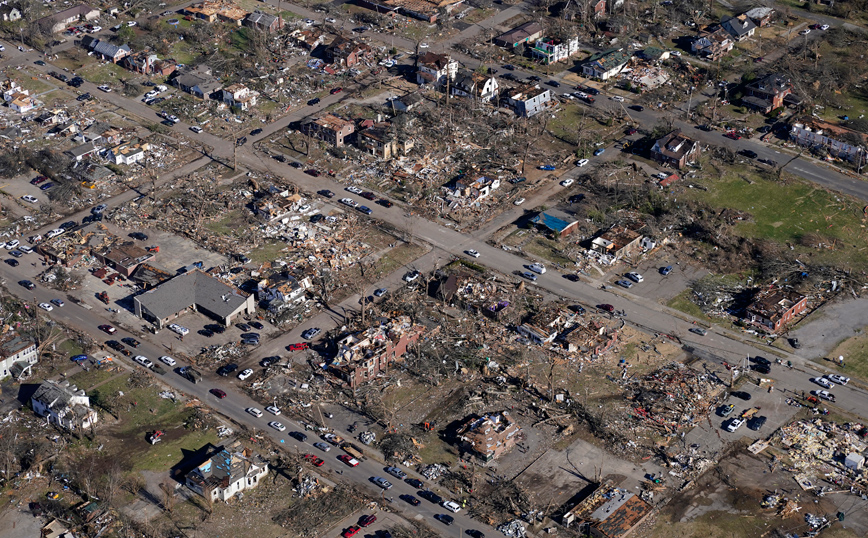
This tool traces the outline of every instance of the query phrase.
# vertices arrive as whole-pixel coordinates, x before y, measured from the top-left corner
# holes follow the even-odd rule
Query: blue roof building
[[[575,231],[578,226],[578,221],[568,221],[543,211],[529,220],[538,227],[549,231],[561,237],[563,237]]]

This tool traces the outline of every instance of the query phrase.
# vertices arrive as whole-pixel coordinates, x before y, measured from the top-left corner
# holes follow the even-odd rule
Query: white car
[[[6,243],[5,247],[7,250],[11,250],[17,248],[20,244],[19,240],[15,239],[13,239],[13,240],[7,243]]]
[[[514,201],[514,205],[518,206],[522,204],[526,201],[525,198],[520,198]]]
[[[680,51],[671,51],[670,53],[671,55],[679,57],[683,55],[682,54]]]
[[[849,382],[850,378],[836,374],[831,374],[824,376],[831,381],[840,385],[845,385]]]
[[[23,246],[19,246],[19,250],[24,253],[27,254],[34,252],[32,251],[34,250],[30,247],[25,245],[21,245]]]
[[[620,102],[624,102],[624,98],[620,96],[614,95],[616,96],[612,96],[611,99]]]
[[[91,33],[96,33],[103,30],[101,26],[95,26],[88,32]]]
[[[403,276],[403,280],[406,282],[412,282],[416,280],[420,275],[421,274],[417,271],[412,271],[407,273]]]
[[[465,253],[472,257],[476,258],[480,257],[480,253],[473,249],[469,249],[465,251]]]
[[[253,407],[245,409],[247,410],[245,411],[258,418],[262,417],[263,415],[262,411],[257,408]]]
[[[197,134],[203,132],[203,129],[200,127],[196,126],[192,126],[191,125],[190,130]]]
[[[641,274],[640,274],[636,272],[630,272],[626,274],[627,278],[637,283],[640,283],[644,281],[644,279]]]
[[[47,239],[51,239],[58,236],[63,234],[66,231],[62,229],[54,229],[47,232],[46,237]]]
[[[108,85],[104,84],[99,86],[98,85],[98,89],[104,92],[108,93],[112,92],[112,90]]]
[[[453,501],[443,501],[441,504],[442,507],[450,511],[451,512],[456,513],[460,511],[461,509],[460,505]]]
[[[281,414],[281,410],[277,407],[273,405],[265,407],[265,410],[274,415],[277,416]]]
[[[39,303],[39,307],[46,311],[51,311],[53,310],[53,306],[51,304],[42,302],[44,303]]]
[[[564,187],[567,187],[573,184],[574,183],[574,179],[568,178],[570,179],[566,179],[560,182],[560,185]]]
[[[285,431],[286,427],[281,423],[276,421],[270,421],[268,425],[273,428],[281,432]]]
[[[825,390],[817,390],[815,393],[817,397],[826,400],[833,402],[835,401],[835,397],[829,391]]]
[[[358,206],[358,203],[353,200],[349,198],[343,198],[339,201],[343,204],[354,208]]]
[[[589,159],[580,159],[580,160],[576,162],[576,166],[579,167],[583,167],[589,163]]]
[[[169,366],[172,367],[176,365],[176,362],[172,357],[168,356],[161,356],[159,359],[160,361]]]
[[[811,31],[811,30],[807,28],[799,32],[799,35],[808,35]]]
[[[337,22],[336,19],[328,17],[329,18],[325,18],[325,22],[330,24],[334,24]]]
[[[828,380],[824,378],[820,377],[816,378],[813,378],[812,381],[817,384],[827,389],[832,389],[835,385]]]
[[[174,332],[182,336],[189,334],[189,329],[185,327],[175,324],[171,324],[167,327]]]
[[[351,186],[345,188],[345,190],[354,194],[362,194],[364,191],[357,187]]]
[[[534,263],[528,266],[528,268],[532,271],[539,274],[543,274],[547,271],[544,265],[539,263]]]
[[[39,200],[35,197],[30,195],[24,195],[20,198],[23,200],[30,203],[37,203],[38,201]]]
[[[825,31],[829,29],[831,25],[825,24],[820,27],[820,30]]]
[[[253,373],[252,369],[249,368],[242,371],[242,372],[237,375],[238,379],[243,381],[250,377]]]
[[[0,52],[5,51],[5,47],[1,44],[0,45]]]
[[[140,355],[134,357],[134,361],[150,369],[153,365],[152,361],[151,361],[145,357]]]
[[[732,418],[726,428],[727,432],[734,432],[744,424],[744,419],[740,418]]]
[[[426,43],[420,43],[419,46],[420,49],[426,49],[430,46]]]
[[[128,27],[133,27],[137,25],[137,22],[135,21],[128,21],[127,24]]]

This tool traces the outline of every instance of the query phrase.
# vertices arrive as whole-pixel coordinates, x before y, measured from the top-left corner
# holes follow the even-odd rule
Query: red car
[[[350,456],[346,454],[338,455],[338,459],[344,463],[352,467],[358,466],[359,462]]]
[[[209,392],[221,399],[222,399],[226,398],[226,394],[223,390],[215,388],[214,388],[209,391]]]
[[[730,131],[724,134],[724,136],[728,138],[730,138],[734,140],[738,140],[742,138],[741,135],[738,134],[734,131]]]
[[[350,538],[354,536],[361,530],[360,527],[356,526],[352,526],[345,530],[344,530],[341,536],[344,538]]]
[[[362,527],[367,527],[371,525],[376,522],[377,518],[375,515],[364,515],[358,520],[358,525]]]
[[[307,343],[293,343],[295,344],[291,344],[286,348],[290,351],[292,351],[305,350],[309,348],[309,344]]]
[[[333,95],[342,92],[343,88],[339,87],[331,90],[330,93],[331,94]]]
[[[314,169],[307,169],[309,170],[305,170],[305,173],[314,177],[318,177],[322,174],[320,172]]]
[[[34,185],[38,185],[48,180],[49,179],[45,176],[38,176],[36,177],[29,182]]]
[[[614,312],[615,309],[613,305],[609,304],[601,304],[597,306],[600,309],[609,312]]]
[[[635,128],[631,128],[626,131],[627,136],[628,135],[633,135],[637,133],[639,131]]]
[[[303,457],[307,460],[313,465],[317,467],[321,467],[325,462],[321,459],[312,454],[304,454]]]
[[[116,329],[110,325],[105,324],[107,325],[102,325],[98,326],[99,329],[107,333],[108,334],[114,334],[116,331]]]

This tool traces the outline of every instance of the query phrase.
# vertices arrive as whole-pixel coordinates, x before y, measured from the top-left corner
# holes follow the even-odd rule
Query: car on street
[[[422,503],[421,502],[420,500],[412,495],[406,494],[402,494],[399,498],[412,505],[413,506],[417,506]]]
[[[138,347],[141,343],[137,340],[135,338],[129,337],[125,337],[120,340],[127,345],[133,348],[138,348]]]
[[[725,137],[735,140],[739,140],[743,137],[734,131],[729,131],[724,134]]]
[[[454,513],[460,512],[461,508],[459,504],[453,501],[443,501],[442,503],[441,501],[441,506]]]
[[[629,127],[625,132],[625,133],[627,136],[631,136],[637,133],[638,131],[638,129],[634,127]]]
[[[753,159],[757,158],[758,154],[755,152],[751,150],[744,149],[744,150],[739,151],[739,155],[740,154],[746,157]]]
[[[589,163],[589,159],[580,159],[580,160],[576,162],[576,166],[579,167],[583,167]]]
[[[307,103],[308,106],[312,106],[317,104],[320,103],[320,98],[314,98],[310,100]]]
[[[46,66],[46,62],[42,61],[43,60],[38,60],[34,62],[37,65],[42,66]]]
[[[612,96],[611,99],[616,101],[619,102],[624,102],[624,98],[620,96],[614,95],[616,96]]]
[[[268,423],[269,426],[277,430],[278,431],[282,432],[286,430],[286,427],[281,423],[277,421],[272,421]]]
[[[22,195],[21,199],[29,203],[37,203],[38,201],[39,200],[35,197],[30,195]]]
[[[379,288],[373,292],[373,296],[376,297],[381,297],[387,293],[389,291],[385,288]]]
[[[326,452],[330,451],[331,447],[328,444],[320,442],[313,443],[314,447]]]
[[[374,212],[368,207],[363,205],[359,205],[356,209],[360,212],[367,215],[370,215]]]
[[[337,459],[342,462],[351,467],[355,467],[359,465],[359,461],[352,457],[347,454],[342,454],[338,456],[337,455]]]
[[[661,267],[659,271],[661,275],[665,276],[670,274],[673,270],[673,266],[669,266]]]
[[[829,391],[825,390],[818,390],[814,392],[816,396],[824,400],[835,402],[835,397]]]
[[[744,424],[745,420],[739,417],[735,417],[730,419],[725,429],[729,432],[734,432]]]
[[[537,281],[537,275],[529,271],[524,271],[521,275],[533,282]]]
[[[316,327],[312,328],[310,328],[302,332],[301,336],[305,339],[310,340],[317,336],[321,331],[321,329]]]
[[[481,257],[477,250],[471,249],[467,249],[469,250],[465,250],[465,253],[472,257],[477,258]]]
[[[829,29],[830,27],[830,25],[826,24],[822,24],[824,25],[820,26],[820,30],[825,31]]]
[[[108,93],[112,92],[112,88],[105,84],[102,85],[98,86],[98,89],[104,92]]]
[[[703,328],[699,327],[691,327],[688,331],[701,336],[706,336],[707,334],[707,330]]]
[[[8,259],[4,262],[13,267],[15,267],[19,266],[19,264],[18,260],[14,259]]]
[[[406,478],[405,477],[404,482],[408,484],[412,487],[418,489],[420,489],[424,487],[424,483],[420,480],[413,478]]]
[[[752,395],[749,393],[745,391],[732,391],[734,392],[730,392],[731,396],[741,399],[745,401],[749,401],[752,399]]]
[[[59,299],[53,299],[49,301],[57,307],[62,307],[66,304],[65,303],[63,300]]]
[[[637,283],[641,283],[645,280],[644,279],[642,275],[636,272],[628,272],[625,276],[631,280]]]
[[[145,234],[140,232],[134,232],[129,234],[128,234],[131,238],[142,241],[147,241],[149,237]]]
[[[295,431],[288,433],[288,435],[301,442],[305,442],[307,439],[307,435],[301,432]]]
[[[273,405],[270,405],[265,408],[266,411],[276,416],[280,415],[281,414],[281,410],[277,407]]]
[[[362,194],[364,191],[357,187],[353,186],[349,186],[344,189],[347,191],[354,194]]]
[[[629,108],[634,110],[640,112],[644,111],[644,106],[640,105],[631,105]]]
[[[799,35],[806,36],[806,35],[810,34],[811,30],[808,28],[805,29],[799,32]]]
[[[545,83],[548,85],[557,88],[561,86],[561,85],[558,81],[554,80],[550,80]]]
[[[212,388],[209,392],[221,399],[225,399],[227,395],[226,394],[223,390],[216,388]]]
[[[518,198],[518,199],[514,201],[514,205],[518,206],[524,203],[525,202],[525,198],[521,197],[523,198]]]
[[[593,155],[596,156],[602,155],[605,151],[605,148],[599,148],[593,152]]]
[[[114,334],[117,330],[112,326],[107,324],[103,324],[98,326],[99,329],[107,333],[108,334]]]
[[[571,178],[569,178],[560,182],[560,185],[564,187],[567,187],[573,184],[575,180]]]
[[[616,280],[616,284],[624,288],[628,289],[632,288],[634,284],[631,281],[622,279],[617,281]]]
[[[375,203],[382,206],[388,208],[392,208],[393,204],[390,200],[384,199],[380,199]]]
[[[335,195],[335,193],[329,190],[325,189],[318,191],[318,195],[319,194],[327,198],[333,198]]]
[[[465,531],[465,535],[466,534],[472,538],[485,538],[485,535],[481,531],[473,529],[469,529]]]
[[[370,479],[371,482],[385,490],[392,489],[392,484],[388,481],[381,477],[375,476]]]
[[[847,385],[851,378],[835,374],[829,374],[825,376],[831,381],[840,385]]]
[[[253,373],[253,369],[247,368],[237,375],[238,379],[243,381],[250,377]]]
[[[421,274],[419,271],[414,270],[407,273],[402,277],[405,282],[412,282],[418,279]]]
[[[540,263],[533,263],[528,266],[528,270],[529,269],[534,272],[540,274],[544,274],[546,273],[546,269],[544,265]]]
[[[418,495],[423,498],[435,504],[439,504],[443,500],[440,496],[433,492],[429,490],[422,490],[418,491]]]
[[[399,479],[403,479],[407,476],[405,472],[394,466],[384,468],[384,471],[393,476]]]
[[[332,88],[334,89],[330,90],[330,94],[332,95],[340,93],[343,91],[343,88],[339,87],[337,88]]]
[[[153,362],[147,358],[141,355],[137,355],[132,359],[136,362],[148,368],[152,367],[153,366]]]
[[[822,377],[816,377],[811,379],[811,381],[827,389],[832,389],[835,385],[827,379]]]
[[[351,538],[355,536],[361,530],[360,527],[353,525],[343,531],[341,535],[344,538]]]
[[[776,167],[776,161],[770,159],[760,158],[761,159],[757,159],[757,162],[765,164],[772,167]]]
[[[309,461],[312,465],[316,467],[320,467],[324,464],[324,460],[312,454],[304,454],[303,456],[305,460]]]
[[[754,371],[755,371],[762,374],[766,374],[766,375],[771,373],[771,369],[770,366],[763,364],[753,364],[750,368]]]
[[[42,302],[44,303],[39,303],[39,307],[46,311],[51,311],[53,310],[53,306],[49,303]]]
[[[451,525],[454,523],[454,519],[452,516],[445,514],[436,514],[435,513],[434,518],[443,523],[446,525]]]
[[[287,350],[292,351],[298,351],[305,350],[309,348],[309,344],[305,342],[302,342],[298,343],[294,343],[287,346]]]
[[[193,132],[198,134],[204,131],[203,130],[201,127],[196,126],[192,126],[188,128]]]
[[[377,521],[377,517],[374,515],[364,515],[359,518],[358,525],[362,527],[367,527],[371,525]]]
[[[614,312],[615,309],[613,305],[609,304],[599,304],[601,305],[597,305],[597,308],[604,311],[609,312]]]
[[[238,365],[233,363],[219,367],[216,371],[217,374],[223,377],[226,377],[238,369]]]

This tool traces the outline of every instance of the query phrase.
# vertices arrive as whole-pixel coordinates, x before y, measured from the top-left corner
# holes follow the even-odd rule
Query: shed
[[[860,454],[854,452],[847,455],[845,459],[845,467],[854,470],[860,470],[863,468],[865,457]]]

